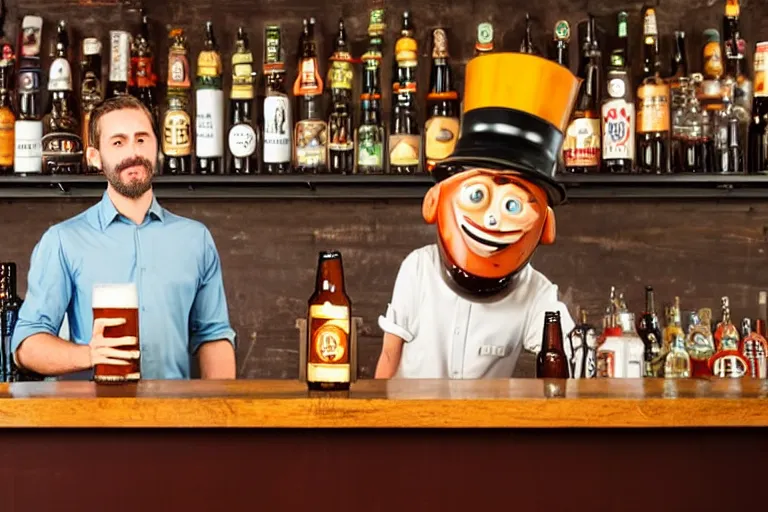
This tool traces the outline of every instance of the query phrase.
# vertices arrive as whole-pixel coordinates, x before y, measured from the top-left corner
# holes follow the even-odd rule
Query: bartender
[[[453,153],[431,171],[436,182],[423,199],[422,214],[425,221],[436,226],[437,242],[412,251],[401,264],[387,312],[378,321],[385,334],[375,378],[437,378],[470,379],[511,377],[522,348],[536,353],[541,347],[545,311],[560,311],[563,334],[575,327],[568,310],[558,297],[558,288],[529,263],[539,244],[554,244],[556,229],[554,207],[565,201],[565,188],[553,177],[561,165],[559,156],[580,82],[568,69],[541,57],[519,53],[498,53],[475,57],[466,66],[463,121],[459,140]]]

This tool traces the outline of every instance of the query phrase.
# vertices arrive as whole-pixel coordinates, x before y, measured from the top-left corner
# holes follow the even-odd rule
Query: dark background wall
[[[202,221],[211,229],[221,255],[232,321],[239,334],[238,375],[242,378],[295,378],[298,373],[298,336],[294,321],[305,314],[306,301],[313,288],[317,251],[331,248],[343,251],[348,291],[354,303],[354,315],[364,317],[359,368],[363,377],[372,376],[382,337],[375,320],[385,310],[400,262],[411,250],[434,241],[434,229],[421,221],[419,200],[364,201],[280,200],[219,201],[201,200],[162,200],[162,204],[173,211]],[[768,288],[768,201],[669,200],[653,201],[577,201],[557,209],[558,237],[556,245],[539,249],[533,264],[560,287],[561,296],[575,316],[577,306],[586,309],[594,321],[605,307],[611,284],[624,291],[631,309],[641,311],[644,284],[654,285],[663,304],[680,294],[683,310],[709,306],[719,311],[719,297],[729,294],[736,318],[756,313],[758,290]],[[471,55],[477,22],[488,20],[495,24],[497,49],[516,50],[523,36],[525,8],[531,8],[537,46],[546,49],[556,19],[566,19],[575,27],[590,11],[598,15],[602,30],[614,34],[616,11],[629,11],[633,70],[640,70],[641,2],[546,0],[531,4],[518,0],[458,1],[385,2],[388,24],[383,83],[388,84],[394,42],[403,8],[411,9],[422,51],[420,75],[425,85],[428,75],[428,28],[447,27],[457,76],[460,83],[464,64]],[[262,51],[263,25],[269,22],[283,23],[290,81],[295,77],[295,54],[302,17],[316,16],[323,73],[339,14],[344,16],[356,56],[365,48],[368,11],[373,4],[347,0],[319,4],[311,0],[219,1],[190,0],[148,2],[160,78],[165,79],[168,27],[181,26],[188,32],[193,63],[199,50],[205,21],[213,20],[228,74],[228,61],[238,24],[246,26],[258,61]],[[61,18],[71,24],[74,60],[80,59],[79,43],[84,36],[100,36],[107,52],[109,29],[124,28],[134,32],[139,18],[133,6],[111,1],[31,0],[21,5],[15,0],[8,2],[9,16],[5,31],[15,38],[18,22],[23,14],[40,14],[45,18],[43,51],[48,55],[56,21]],[[0,202],[0,259],[18,261],[23,295],[31,250],[46,228],[81,211],[97,200],[7,200]],[[707,27],[720,28],[724,2],[709,0],[658,0],[663,62],[668,67],[671,31],[681,27],[689,33],[689,58],[693,72],[700,69],[700,32]],[[748,43],[750,67],[754,41],[768,37],[768,3],[756,0],[742,0],[742,31]],[[530,358],[522,360],[518,374],[531,375]],[[572,70],[576,71],[577,45],[571,51]]]

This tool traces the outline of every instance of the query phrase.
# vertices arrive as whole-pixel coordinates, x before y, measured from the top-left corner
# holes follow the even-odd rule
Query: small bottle
[[[638,323],[637,331],[644,344],[644,377],[663,377],[663,363],[662,340],[659,322],[655,309],[654,290],[652,286],[646,286],[646,299],[645,310]]]
[[[675,336],[671,345],[669,353],[666,355],[664,367],[664,378],[691,378],[691,361],[689,355],[686,350],[683,337],[678,332]]]
[[[541,349],[537,355],[536,366],[536,378],[555,378],[566,379],[570,377],[568,360],[563,345],[563,339],[559,311],[554,312],[548,311],[545,314],[544,325]]]
[[[722,310],[722,320],[718,325],[714,335],[717,346],[717,351],[713,357],[709,360],[709,367],[712,373],[715,377],[726,378],[741,378],[748,374],[750,366],[748,361],[739,350],[740,335],[737,329],[731,320],[729,302],[729,298],[726,296],[721,298]]]

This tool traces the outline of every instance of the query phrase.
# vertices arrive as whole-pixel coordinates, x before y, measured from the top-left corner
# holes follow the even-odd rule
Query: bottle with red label
[[[748,375],[753,378],[764,379],[768,376],[768,341],[755,330],[752,329],[752,323],[749,318],[745,318],[742,322],[741,330],[742,338],[739,344],[739,351],[749,363],[749,368]]]
[[[750,366],[748,361],[742,354],[739,349],[740,337],[738,330],[731,320],[729,302],[729,298],[726,296],[721,299],[723,313],[722,320],[718,325],[714,335],[718,352],[709,360],[709,367],[714,377],[729,378],[739,378],[747,376],[749,371]]]
[[[145,105],[152,115],[156,124],[158,120],[158,108],[156,87],[157,77],[154,71],[153,54],[150,43],[149,26],[148,18],[143,9],[140,10],[141,24],[139,32],[132,41],[131,58],[131,68],[129,76],[129,88],[130,94],[136,97]]]
[[[633,171],[635,152],[635,108],[631,80],[624,60],[622,51],[616,49],[611,56],[611,66],[607,73],[605,96],[602,107],[602,167],[605,172],[618,173],[628,173]]]

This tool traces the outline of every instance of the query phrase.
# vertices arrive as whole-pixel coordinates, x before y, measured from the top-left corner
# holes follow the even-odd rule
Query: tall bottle
[[[0,6],[0,52],[0,98],[0,174],[13,174],[15,138],[16,109],[12,101],[12,93],[16,58],[13,47],[6,37],[4,31],[6,9],[4,0]]]
[[[409,11],[404,11],[402,18],[402,26],[400,36],[395,45],[395,60],[397,64],[395,79],[393,83],[393,101],[389,141],[389,172],[397,174],[412,174],[418,172],[421,159],[421,137],[417,118],[416,101],[417,84],[418,46],[417,42],[414,38],[414,30]]]
[[[601,58],[594,16],[590,15],[586,27],[586,33],[583,39],[579,76],[583,79],[576,105],[572,114],[571,121],[567,129],[563,149],[563,157],[566,171],[573,173],[593,173],[599,171],[601,156],[601,136],[600,95],[602,86]]]
[[[448,61],[449,56],[446,33],[443,29],[439,28],[433,31],[433,39],[432,64],[430,76],[430,90],[426,97],[427,102],[428,118],[425,124],[425,151],[427,171],[431,172],[435,165],[452,154],[459,135],[459,97],[453,83],[451,66]]]
[[[198,55],[196,73],[196,99],[195,148],[196,161],[195,170],[197,174],[218,174],[223,173],[224,137],[224,99],[222,87],[222,63],[214,35],[212,22],[207,21],[204,48]]]
[[[281,27],[277,25],[266,25],[265,30],[263,76],[265,80],[263,107],[263,156],[264,172],[268,174],[280,174],[289,172],[291,168],[292,138],[292,131],[293,127],[290,104],[285,83],[285,68],[283,52]]]
[[[18,118],[15,123],[14,172],[19,175],[37,174],[42,172],[42,143],[43,129],[40,92],[41,76],[41,61],[40,56],[41,44],[42,18],[38,16],[28,16],[23,17],[21,29],[23,36],[19,49],[19,68],[17,81],[18,103]]]
[[[369,37],[369,46],[362,58],[364,68],[363,73],[361,100],[361,119],[356,135],[356,172],[364,174],[379,174],[384,172],[384,159],[385,133],[381,110],[381,86],[380,73],[382,57],[382,35],[385,29],[384,18],[384,11],[380,9],[373,9],[370,14],[368,31]]]
[[[228,169],[230,173],[243,174],[249,174],[258,172],[258,153],[259,141],[253,108],[255,73],[253,69],[253,56],[249,47],[249,42],[243,27],[239,27],[234,52],[231,59],[232,65],[232,86],[230,96],[230,125],[228,137],[228,145],[230,155]]]
[[[641,172],[658,174],[670,172],[670,86],[660,77],[659,41],[655,8],[646,8],[644,15],[644,55],[643,78],[637,90],[637,128],[636,132],[637,156],[636,165]]]
[[[602,106],[602,168],[605,172],[618,173],[628,173],[634,171],[635,143],[635,110],[632,84],[628,69],[623,59],[623,52],[616,50],[611,55],[611,65],[607,73],[605,94]]]
[[[97,38],[90,37],[84,39],[82,43],[81,82],[81,113],[82,124],[81,135],[84,149],[90,145],[89,134],[89,123],[93,109],[103,101],[102,78],[101,41]],[[91,166],[86,162],[86,172],[94,174],[99,173],[99,169]]]
[[[139,32],[132,41],[131,54],[131,63],[129,77],[129,93],[139,99],[147,108],[152,115],[156,127],[158,122],[157,79],[154,67],[154,58],[150,41],[149,22],[145,12],[142,8],[140,12],[141,22]]]
[[[42,155],[44,173],[57,173],[76,174],[82,171],[83,148],[75,102],[75,96],[73,91],[71,67],[68,58],[69,40],[66,23],[62,19],[58,25],[54,59],[50,67],[48,82],[48,88],[50,95],[49,109],[43,120]]]
[[[341,252],[335,251],[324,251],[319,253],[317,269],[315,290],[308,302],[308,331],[307,382],[310,390],[343,390],[350,388],[352,363],[351,344],[351,302],[346,292]]]
[[[709,360],[709,367],[715,377],[728,378],[740,378],[746,376],[749,370],[749,363],[739,350],[740,335],[737,329],[731,320],[729,302],[729,297],[722,297],[721,301],[722,307],[722,320],[718,325],[714,336],[717,346],[717,351],[713,357]]]
[[[11,341],[20,308],[23,302],[16,293],[16,264],[12,262],[2,262],[0,266],[0,382],[16,381],[11,347]]]
[[[107,85],[106,98],[110,98],[129,94],[129,82],[131,51],[131,36],[127,31],[119,30],[109,30],[110,44],[109,79]]]
[[[751,119],[748,135],[748,172],[764,174],[768,172],[768,47],[768,41],[757,42],[754,57],[754,94]]]
[[[168,59],[167,86],[167,109],[163,118],[161,142],[164,159],[163,169],[165,174],[191,174],[192,135],[191,118],[188,111],[189,97],[189,91],[191,87],[190,72],[186,39],[182,29],[177,28],[170,31],[169,36],[171,40]]]
[[[293,87],[293,93],[297,103],[297,119],[294,136],[294,170],[298,173],[310,173],[327,172],[327,123],[321,111],[324,84],[320,74],[314,31],[315,21],[313,17],[304,26],[301,41],[302,46],[300,56],[299,71]]]
[[[565,20],[558,20],[554,28],[553,45],[551,59],[561,65],[567,68],[570,68],[569,52],[569,46],[571,33],[569,23]]]
[[[645,346],[645,358],[644,377],[663,377],[664,361],[663,343],[658,318],[655,311],[654,290],[652,286],[646,286],[646,295],[645,310],[638,323],[637,331]]]
[[[560,314],[558,311],[545,311],[543,335],[541,349],[537,355],[536,366],[536,378],[555,378],[566,379],[570,377],[568,359],[564,350]]]
[[[329,172],[346,174],[354,172],[354,154],[355,150],[354,137],[355,132],[354,121],[354,111],[352,103],[352,93],[354,78],[352,63],[352,57],[349,51],[343,19],[339,19],[339,28],[334,51],[330,59],[328,77],[328,83],[331,94],[331,110],[328,121],[328,164]]]

